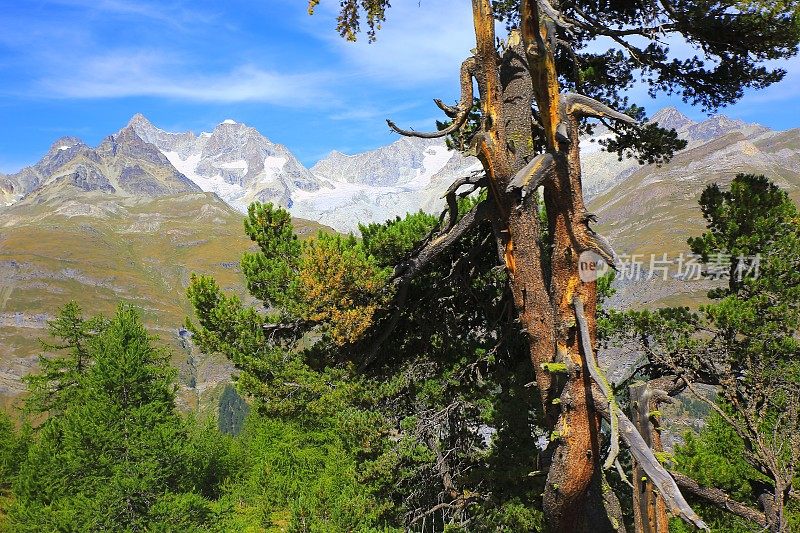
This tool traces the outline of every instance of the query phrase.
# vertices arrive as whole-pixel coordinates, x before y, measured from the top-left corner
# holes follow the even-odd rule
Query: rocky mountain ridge
[[[124,128],[94,149],[71,137],[59,139],[41,161],[11,176],[0,176],[0,195],[7,204],[32,196],[60,196],[64,187],[116,194],[141,194],[150,196],[183,190],[201,190],[214,193],[242,213],[251,201],[273,202],[288,208],[296,216],[320,222],[341,231],[357,231],[359,223],[381,222],[420,209],[434,213],[442,208],[441,195],[453,180],[480,168],[476,159],[448,149],[442,139],[401,138],[386,146],[352,155],[334,151],[307,170],[285,146],[273,142],[253,128],[229,119],[219,124],[210,133],[168,132],[155,126],[141,114],[136,114]],[[599,126],[593,135],[584,139],[581,144],[585,192],[590,200],[644,169],[633,159],[618,160],[616,155],[603,151],[600,142],[612,134]],[[679,135],[689,141],[688,150],[704,145],[736,131],[746,138],[777,133],[763,127],[718,115],[699,122],[694,122],[674,108],[664,108],[651,118],[664,127],[676,129]],[[644,167],[648,173],[659,174],[659,167]],[[52,185],[60,180],[65,183],[59,186]]]
[[[106,138],[95,148],[89,147],[79,139],[72,137],[59,138],[39,162],[10,176],[0,176],[0,180],[7,185],[5,203],[40,203],[50,200],[57,201],[85,194],[108,194],[124,197],[153,198],[161,196],[201,191],[200,187],[174,168],[163,154],[153,145],[141,139],[132,128],[125,128],[119,132]]]

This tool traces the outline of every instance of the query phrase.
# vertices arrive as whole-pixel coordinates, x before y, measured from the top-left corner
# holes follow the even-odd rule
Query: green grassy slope
[[[40,350],[38,341],[45,333],[46,321],[66,302],[74,300],[81,304],[86,312],[110,314],[119,301],[128,301],[142,308],[146,325],[174,350],[174,362],[181,372],[182,400],[191,407],[208,391],[216,391],[219,384],[228,380],[230,368],[225,362],[184,350],[176,332],[191,311],[184,293],[191,272],[212,274],[223,287],[245,294],[238,263],[240,256],[251,244],[243,232],[242,216],[211,193],[190,193],[153,199],[122,199],[98,194],[35,205],[21,203],[0,211],[0,399],[7,404],[23,391],[19,378],[31,369]],[[295,220],[301,234],[312,234],[324,227],[312,222]],[[196,380],[194,390],[186,386]]]
[[[736,131],[704,144],[679,152],[671,162],[661,167],[650,165],[642,167],[629,177],[592,199],[587,208],[599,217],[598,231],[608,237],[618,254],[642,254],[647,269],[652,253],[659,259],[666,253],[668,259],[676,259],[680,253],[689,253],[687,237],[700,235],[706,228],[698,203],[701,193],[707,185],[716,182],[725,187],[737,173],[763,174],[787,191],[796,202],[800,199],[800,130],[794,129],[764,138],[748,138]],[[652,306],[679,305],[694,306],[703,301],[710,285],[706,282],[687,282],[655,280],[632,285],[621,291],[617,306],[638,305]],[[673,265],[671,272],[677,273],[677,265]]]

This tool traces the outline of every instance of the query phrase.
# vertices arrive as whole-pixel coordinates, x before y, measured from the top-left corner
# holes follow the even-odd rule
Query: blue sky
[[[305,0],[211,1],[88,0],[0,1],[0,172],[12,172],[38,160],[59,136],[74,135],[93,145],[120,128],[139,111],[161,128],[173,131],[208,131],[227,117],[253,126],[274,141],[287,145],[308,166],[334,149],[350,154],[383,145],[397,138],[386,127],[384,118],[392,118],[400,125],[429,130],[440,113],[431,100],[436,97],[453,102],[457,97],[458,66],[474,45],[467,0],[397,0],[375,44],[345,42],[335,33],[336,0],[323,0],[316,15],[308,17]],[[762,91],[748,93],[740,103],[724,111],[727,115],[781,129],[800,126],[800,60],[794,59],[783,66],[791,72],[782,83]],[[675,105],[693,118],[702,118],[700,112],[668,98],[651,101],[638,89],[632,95],[652,113],[666,105]]]

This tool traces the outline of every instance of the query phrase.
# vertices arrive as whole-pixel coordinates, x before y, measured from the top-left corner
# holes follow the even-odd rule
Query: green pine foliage
[[[758,507],[752,496],[758,492],[756,487],[762,487],[768,480],[744,460],[745,444],[732,428],[716,414],[712,414],[707,419],[704,427],[700,434],[686,433],[684,444],[676,447],[674,461],[679,469],[702,485],[721,489],[738,501],[745,502]],[[698,502],[699,510],[714,532],[742,533],[753,531],[754,525],[711,506]],[[689,531],[686,526],[677,522],[670,526],[678,532]]]
[[[0,417],[0,526],[15,531],[399,531],[407,528],[485,532],[542,531],[540,459],[536,456],[539,412],[529,386],[534,376],[506,289],[505,272],[495,267],[488,225],[432,263],[405,288],[410,304],[397,316],[391,304],[398,288],[385,281],[437,224],[437,218],[421,213],[361,228],[363,237],[323,235],[302,243],[294,234],[286,211],[254,203],[244,227],[259,249],[245,254],[241,264],[251,293],[264,304],[258,308],[224,292],[211,277],[194,276],[187,292],[197,315],[189,325],[201,350],[225,354],[238,368],[237,385],[222,391],[219,419],[203,420],[181,416],[175,409],[175,372],[142,325],[137,310],[123,304],[112,319],[84,319],[78,306],[67,305],[49,327],[52,338],[39,373],[27,379],[32,392],[27,412],[41,422],[35,431]],[[704,369],[692,356],[724,342],[733,367],[765,361],[761,372],[740,375],[737,382],[776,385],[774,368],[790,378],[796,370],[797,271],[788,269],[800,256],[800,216],[785,194],[761,177],[739,176],[728,191],[710,188],[701,201],[710,231],[689,243],[698,254],[763,255],[761,275],[734,281],[712,293],[716,302],[696,314],[684,308],[630,313],[603,310],[602,335],[609,343],[618,335],[647,336],[651,350],[696,362],[693,373]],[[756,506],[757,497],[772,486],[772,479],[748,457],[749,444],[721,417],[713,414],[700,434],[687,436],[672,463],[702,484],[721,488],[740,501]],[[751,531],[751,525],[713,508],[695,504],[717,531]],[[787,387],[770,400],[763,430],[774,430],[778,408],[789,400]],[[610,274],[599,282],[603,298],[613,293]],[[800,517],[794,502],[786,511],[793,528]],[[470,210],[475,200],[461,199],[459,212]],[[730,416],[738,416],[724,397],[722,404]],[[709,337],[710,327],[732,334]]]
[[[359,519],[359,528],[410,527],[442,528],[470,520],[470,531],[516,531],[539,523],[541,512],[537,510],[542,478],[528,474],[539,469],[535,431],[538,414],[535,399],[528,386],[534,379],[506,288],[505,273],[495,267],[493,243],[488,225],[441,257],[405,288],[410,304],[397,316],[390,304],[398,287],[385,283],[393,265],[401,263],[432,230],[438,219],[422,212],[361,228],[362,240],[349,236],[324,236],[302,243],[284,229],[274,230],[274,220],[290,220],[273,207],[255,205],[250,210],[246,227],[264,256],[258,269],[243,269],[250,287],[261,286],[252,280],[270,279],[291,270],[292,301],[281,302],[265,291],[252,293],[264,303],[261,310],[223,292],[213,279],[195,275],[188,290],[197,318],[188,324],[200,349],[224,354],[238,367],[237,389],[254,400],[262,425],[291,429],[304,439],[324,435],[329,458],[346,464],[344,479],[359,483],[359,512],[352,509],[343,514]],[[287,523],[300,516],[276,501],[250,499],[247,508],[264,524],[281,522],[275,508],[287,513]],[[341,512],[342,500],[314,500],[311,516],[332,517]],[[320,467],[304,481],[309,486],[325,482],[326,470]],[[474,205],[475,199],[462,199],[458,208],[463,214]],[[354,318],[340,315],[340,310],[355,307],[361,313]],[[453,506],[426,514],[444,500]],[[295,250],[280,258],[273,250]],[[371,349],[375,340],[382,340],[378,351]]]
[[[220,531],[364,531],[393,531],[379,520],[381,508],[376,499],[358,477],[356,460],[349,450],[348,437],[330,428],[311,429],[304,425],[272,418],[263,418],[254,413],[248,419],[242,433],[235,443],[235,453],[243,460],[235,478],[227,485],[220,504],[227,511],[215,528]]]
[[[23,424],[21,428],[17,429],[13,420],[6,412],[0,412],[0,531],[10,531],[6,513],[13,502],[13,496],[12,487],[19,471],[20,466],[25,458],[32,439],[30,424]]]
[[[13,531],[138,531],[145,530],[184,531],[199,530],[209,525],[215,514],[211,502],[221,478],[227,475],[224,446],[196,437],[208,431],[196,431],[174,410],[175,370],[168,365],[168,354],[153,345],[154,340],[144,329],[137,310],[122,304],[116,314],[99,332],[90,334],[71,328],[54,330],[64,340],[79,340],[90,362],[70,383],[71,395],[55,397],[61,402],[53,406],[21,463],[12,485],[14,498],[9,511],[9,523]],[[54,323],[79,325],[84,323],[74,308],[68,305]],[[74,361],[73,352],[62,363]]]

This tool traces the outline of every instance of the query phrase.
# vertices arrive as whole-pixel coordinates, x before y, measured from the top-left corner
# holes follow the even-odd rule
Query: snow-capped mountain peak
[[[448,149],[442,139],[401,138],[388,145],[365,152],[349,155],[335,150],[313,166],[310,171],[330,187],[313,193],[302,193],[297,195],[292,212],[298,216],[312,218],[342,231],[356,231],[359,223],[379,222],[419,210],[436,211],[441,209],[441,195],[456,178],[480,167],[477,160]]]
[[[389,145],[371,151],[349,155],[334,150],[310,169],[305,168],[285,146],[272,142],[253,127],[228,118],[215,126],[212,132],[196,135],[190,132],[174,133],[159,129],[138,113],[128,124],[143,140],[156,146],[176,169],[204,190],[216,193],[234,207],[244,211],[249,203],[255,200],[274,203],[290,208],[294,215],[320,221],[342,231],[356,231],[359,223],[376,222],[421,209],[434,210],[439,208],[441,194],[456,177],[477,167],[477,161],[447,149],[443,140],[401,138]]]
[[[214,192],[236,208],[243,210],[253,200],[268,201],[288,207],[293,203],[292,197],[298,190],[311,191],[319,189],[321,184],[284,146],[273,143],[254,128],[230,119],[222,120],[211,133],[206,132],[196,135],[190,132],[174,133],[159,129],[142,116],[136,114],[130,124],[143,139],[156,146],[172,165],[204,190]]]

